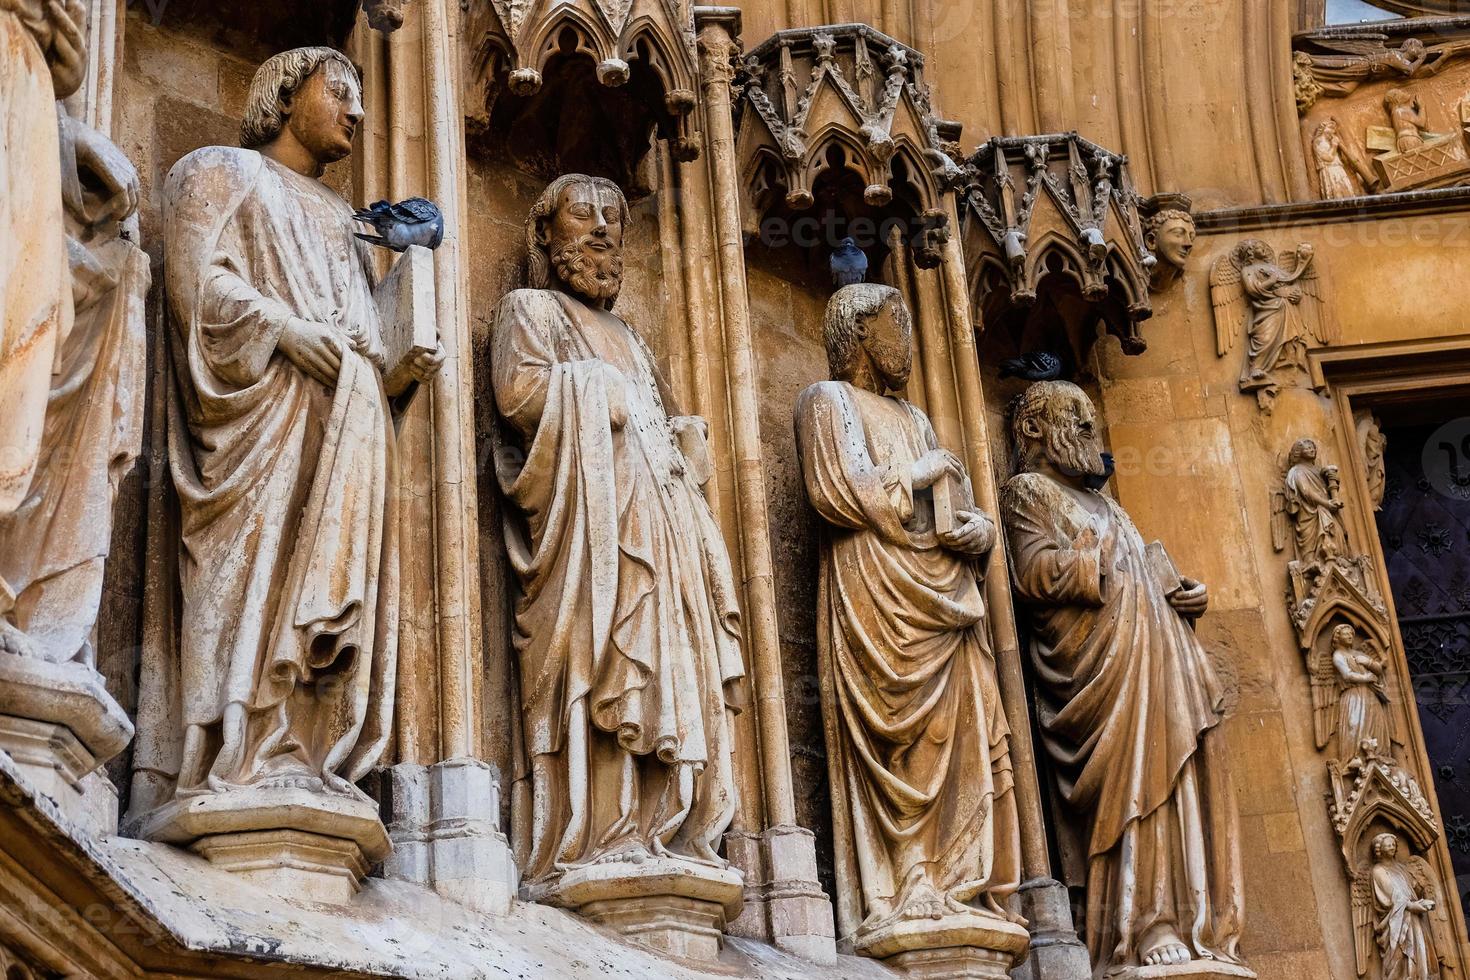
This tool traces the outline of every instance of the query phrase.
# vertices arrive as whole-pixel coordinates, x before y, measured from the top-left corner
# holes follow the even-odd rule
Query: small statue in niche
[[[1239,382],[1241,390],[1256,393],[1261,410],[1269,412],[1287,373],[1304,373],[1308,343],[1326,345],[1334,339],[1322,314],[1313,248],[1303,243],[1279,261],[1273,248],[1260,239],[1247,239],[1216,260],[1211,271],[1211,300],[1214,308],[1218,355],[1222,357],[1232,351],[1242,330],[1247,338],[1246,355]]]
[[[1193,217],[1188,211],[1177,208],[1165,208],[1149,216],[1145,225],[1145,246],[1158,260],[1151,270],[1151,288],[1155,293],[1169,287],[1184,271],[1195,242],[1196,230]]]
[[[1394,147],[1399,154],[1421,149],[1425,144],[1425,138],[1428,127],[1428,119],[1417,97],[1407,90],[1395,88],[1389,90],[1384,97],[1384,107],[1389,117],[1394,136]]]
[[[1365,881],[1353,883],[1354,923],[1361,947],[1376,941],[1382,980],[1431,980],[1441,975],[1440,949],[1450,950],[1442,924],[1441,901],[1435,875],[1425,859],[1417,855],[1400,858],[1400,840],[1394,833],[1386,832],[1374,836],[1371,846],[1373,862]]]
[[[829,301],[823,328],[832,380],[808,386],[796,403],[796,431],[808,499],[824,521],[818,621],[822,703],[829,755],[837,865],[839,935],[852,938],[858,953],[881,956],[882,938],[899,930],[949,932],[988,920],[1010,923],[1002,904],[1019,884],[1019,840],[1006,719],[1001,705],[976,563],[995,543],[995,525],[972,506],[964,463],[939,445],[927,415],[895,394],[907,384],[912,359],[911,318],[897,290],[883,284],[856,284],[840,288]]]
[[[1121,505],[1086,485],[1086,477],[1105,473],[1095,411],[1085,392],[1069,382],[1049,381],[1031,385],[1013,406],[1012,430],[1020,469],[1002,488],[1002,516],[1011,552],[1014,593],[1029,616],[1042,741],[1057,768],[1060,797],[1086,821],[1087,937],[1096,976],[1137,967],[1176,967],[1170,975],[1188,975],[1187,965],[1199,960],[1201,973],[1255,976],[1237,963],[1243,911],[1238,823],[1224,737],[1224,690],[1190,622],[1206,611],[1207,587],[1179,574],[1160,542],[1146,544]]]
[[[1297,561],[1307,564],[1329,562],[1347,555],[1348,547],[1345,530],[1340,517],[1344,504],[1340,495],[1340,477],[1338,467],[1318,464],[1319,449],[1315,439],[1305,438],[1296,441],[1289,452],[1283,489],[1273,493],[1273,543],[1277,551],[1285,550],[1288,536],[1287,523],[1291,523]]]
[[[1328,118],[1319,125],[1312,136],[1311,148],[1318,175],[1320,196],[1325,200],[1349,198],[1359,194],[1352,181],[1349,170],[1357,174],[1366,193],[1375,193],[1380,185],[1380,179],[1353,145],[1343,140],[1338,121],[1334,118]]]
[[[1310,671],[1317,747],[1324,750],[1335,736],[1333,758],[1346,761],[1357,754],[1365,740],[1371,739],[1386,752],[1391,751],[1392,729],[1385,683],[1385,664],[1383,659],[1358,643],[1356,627],[1340,622],[1332,631],[1329,643],[1321,653],[1316,654]]]
[[[723,539],[702,489],[712,475],[703,419],[670,413],[668,395],[648,347],[630,325],[611,311],[623,283],[623,237],[630,213],[620,187],[606,179],[568,173],[551,182],[527,216],[529,285],[502,298],[494,318],[490,374],[497,408],[524,448],[524,456],[499,459],[497,478],[518,513],[505,522],[506,545],[521,588],[516,601],[514,643],[519,658],[526,769],[517,778],[513,845],[530,894],[554,902],[565,878],[593,865],[634,869],[670,860],[685,869],[725,867],[716,850],[736,808],[731,717],[738,709],[743,673],[736,583]]]
[[[1365,476],[1370,501],[1375,511],[1381,510],[1386,487],[1385,453],[1387,440],[1379,420],[1372,412],[1362,411],[1357,414],[1356,429],[1360,451],[1363,457]]]

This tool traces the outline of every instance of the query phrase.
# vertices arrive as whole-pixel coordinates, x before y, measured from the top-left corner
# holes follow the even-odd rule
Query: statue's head
[[[624,229],[629,219],[629,208],[620,187],[609,179],[567,173],[551,182],[529,213],[526,226],[528,253],[529,284],[533,289],[560,288],[595,306],[610,310],[620,291],[624,267],[622,255]]]
[[[876,283],[858,283],[839,288],[829,301],[824,320],[824,336],[831,375],[835,380],[851,380],[865,354],[887,390],[900,390],[907,384],[912,365],[912,323],[909,311],[900,294],[893,287]]]
[[[1335,627],[1332,633],[1332,638],[1334,645],[1340,648],[1348,648],[1354,645],[1356,638],[1356,629],[1350,624],[1343,623]]]
[[[1386,109],[1391,112],[1398,108],[1412,105],[1416,98],[1407,90],[1396,88],[1392,88],[1385,93],[1384,102]]]
[[[1396,835],[1392,833],[1386,832],[1374,836],[1372,843],[1372,852],[1375,860],[1391,860],[1397,856],[1398,842]]]
[[[1410,37],[1401,44],[1400,50],[1412,58],[1417,58],[1426,53],[1426,47],[1424,43],[1421,39],[1414,37]]]
[[[1088,396],[1074,383],[1063,381],[1044,381],[1030,385],[1013,406],[1012,433],[1021,471],[1036,470],[1043,459],[1058,471],[1069,476],[1104,476],[1107,471],[1102,455],[1102,446],[1094,408]]]
[[[1339,131],[1339,125],[1337,121],[1334,117],[1329,117],[1320,124],[1317,128],[1314,135],[1315,138],[1330,138],[1336,136]]]
[[[251,84],[241,130],[241,145],[248,149],[264,149],[279,140],[288,138],[300,144],[322,167],[350,155],[356,128],[364,114],[361,83],[355,66],[340,52],[328,47],[305,47],[279,53],[260,65]]]
[[[1309,464],[1316,461],[1318,454],[1318,448],[1314,439],[1307,438],[1298,439],[1293,445],[1288,456],[1288,468],[1304,463]]]
[[[1158,211],[1149,218],[1145,230],[1145,246],[1159,258],[1182,271],[1195,244],[1196,229],[1193,217],[1189,212],[1179,209],[1169,208]]]

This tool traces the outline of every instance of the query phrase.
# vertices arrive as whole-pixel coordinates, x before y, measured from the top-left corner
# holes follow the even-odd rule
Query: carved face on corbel
[[[1188,212],[1169,208],[1156,214],[1150,219],[1145,236],[1145,246],[1160,259],[1179,272],[1183,272],[1195,242],[1196,230],[1193,218]]]
[[[363,7],[370,26],[375,30],[385,33],[391,33],[403,26],[408,0],[363,0]]]

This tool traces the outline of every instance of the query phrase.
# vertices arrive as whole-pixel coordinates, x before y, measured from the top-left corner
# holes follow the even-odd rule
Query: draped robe
[[[1240,380],[1242,390],[1250,390],[1272,384],[1268,376],[1286,357],[1290,363],[1303,368],[1306,330],[1299,304],[1291,302],[1284,294],[1293,287],[1279,268],[1272,264],[1256,263],[1242,269],[1242,286],[1251,305],[1251,322],[1247,339],[1247,355]]]
[[[811,385],[799,398],[796,411],[797,436],[808,498],[825,523],[818,605],[818,647],[834,821],[840,935],[848,937],[899,909],[920,883],[965,902],[987,893],[1001,903],[1019,884],[1019,841],[1007,728],[984,624],[985,607],[972,558],[945,550],[936,538],[931,495],[914,490],[907,476],[914,461],[939,446],[927,416],[913,405],[834,381]]]
[[[1006,482],[1001,505],[1012,556],[1013,585],[1029,616],[1040,731],[1064,800],[1087,824],[1087,935],[1096,977],[1115,967],[1140,965],[1140,943],[1153,925],[1170,925],[1196,958],[1207,952],[1235,961],[1243,908],[1236,812],[1221,731],[1223,693],[1204,649],[1185,620],[1169,606],[1165,591],[1179,584],[1161,582],[1139,534],[1120,505],[1099,493],[1072,491],[1042,474],[1024,473]],[[1088,526],[1097,531],[1098,545],[1079,550],[1072,544]],[[1085,495],[1098,504],[1099,517],[1082,504]]]
[[[1299,559],[1304,562],[1327,561],[1347,554],[1346,535],[1322,468],[1314,464],[1304,463],[1291,467],[1284,480],[1288,495],[1288,506],[1294,521],[1296,547]]]
[[[1436,897],[1420,886],[1415,873],[1408,863],[1396,859],[1375,863],[1370,874],[1376,919],[1374,925],[1382,963],[1382,980],[1427,980],[1440,974],[1440,966],[1430,913],[1409,909],[1410,903]]]
[[[734,813],[736,798],[727,712],[737,709],[736,682],[743,676],[735,583],[719,528],[672,430],[650,353],[627,324],[556,291],[523,289],[510,292],[498,306],[492,337],[492,380],[497,407],[524,442],[524,458],[502,452],[497,471],[505,494],[520,512],[505,521],[506,544],[521,588],[515,606],[514,644],[519,660],[524,760],[516,784],[515,850],[523,874],[529,883],[550,883],[562,871],[629,844],[709,860]],[[615,428],[613,414],[618,403],[626,408],[626,422]]]
[[[145,727],[138,765],[169,771],[168,733],[196,724],[217,731],[227,704],[243,704],[248,712],[245,752],[231,771],[218,774],[230,784],[254,784],[273,777],[357,781],[377,762],[389,735],[394,703],[398,614],[398,569],[395,431],[381,376],[381,342],[367,247],[353,239],[352,209],[334,191],[253,151],[213,146],[189,154],[171,170],[165,191],[165,249],[174,374],[168,433],[170,465],[181,508],[180,584],[183,603],[175,716]],[[344,343],[340,372],[334,387],[311,379],[276,348],[292,316],[331,326]],[[178,772],[178,792],[195,790],[214,760],[204,757],[195,771]]]

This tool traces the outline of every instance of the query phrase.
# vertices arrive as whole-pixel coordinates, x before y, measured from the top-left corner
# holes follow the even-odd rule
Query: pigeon
[[[356,211],[353,216],[356,221],[372,225],[378,232],[377,236],[357,233],[356,237],[372,244],[402,252],[414,244],[433,250],[442,243],[444,232],[444,218],[438,207],[433,202],[415,196],[397,204],[390,204],[386,201],[377,201],[370,208]]]
[[[1104,451],[1100,453],[1104,466],[1104,471],[1101,475],[1087,474],[1083,476],[1083,482],[1085,487],[1090,490],[1099,491],[1103,489],[1115,471],[1115,462],[1113,454]]]
[[[837,288],[864,282],[868,268],[868,257],[856,244],[852,237],[845,237],[831,254],[830,267],[833,285]]]
[[[1055,380],[1061,376],[1063,367],[1061,359],[1055,355],[1044,351],[1024,353],[1019,357],[1001,361],[999,374],[1001,378],[1016,377],[1033,382]]]

